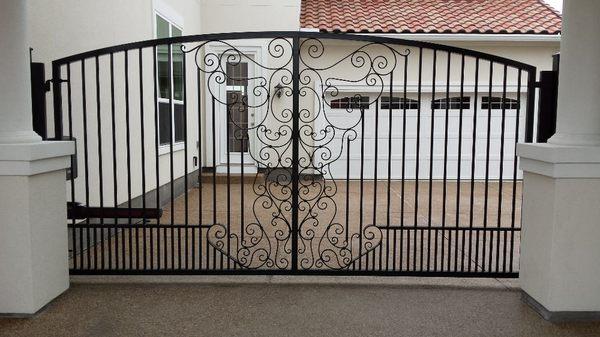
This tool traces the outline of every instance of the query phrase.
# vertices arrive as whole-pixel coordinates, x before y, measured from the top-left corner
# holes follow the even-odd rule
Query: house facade
[[[539,70],[552,69],[552,55],[560,49],[560,15],[541,1],[493,2],[458,8],[459,4],[415,1],[404,4],[389,2],[366,4],[359,1],[199,1],[154,0],[134,2],[62,2],[28,1],[33,60],[47,63],[64,56],[111,45],[149,39],[210,33],[277,30],[363,34],[430,42],[482,52],[533,65]],[[414,179],[417,168],[434,161],[432,178],[457,177],[457,161],[464,160],[463,170],[468,169],[473,127],[465,124],[462,159],[457,158],[459,122],[491,107],[490,130],[486,132],[486,115],[479,119],[476,138],[483,140],[478,149],[485,149],[485,138],[490,137],[491,156],[480,150],[475,153],[476,179],[484,179],[485,163],[491,161],[490,178],[499,178],[501,131],[502,67],[495,65],[492,76],[483,68],[475,81],[475,59],[467,57],[462,71],[468,76],[461,81],[461,58],[423,50],[422,69],[418,68],[419,48],[406,47],[393,53],[406,54],[407,65],[395,64],[392,84],[382,80],[374,85],[360,75],[360,68],[347,56],[363,48],[366,53],[391,58],[382,47],[324,39],[319,42],[325,52],[306,67],[325,67],[346,59],[323,74],[340,80],[328,88],[317,82],[309,84],[325,99],[307,97],[300,102],[310,111],[324,103],[330,117],[328,122],[316,117],[314,130],[325,128],[326,124],[345,125],[350,97],[361,96],[364,104],[367,132],[361,161],[358,147],[348,156],[329,163],[313,158],[314,166],[329,165],[325,173],[335,178],[347,177],[345,167],[350,160],[350,178],[358,178],[358,162],[365,161],[369,177],[375,165],[374,115],[377,105],[383,121],[390,112],[397,118],[407,117],[405,154],[396,146],[388,153],[397,166],[406,158],[408,170],[405,175]],[[226,135],[236,122],[226,120],[228,94],[255,91],[257,81],[249,81],[243,86],[218,83],[202,72],[200,85],[194,81],[199,55],[184,58],[177,46],[169,50],[158,47],[159,87],[156,102],[159,112],[158,125],[148,116],[155,108],[153,101],[152,52],[127,55],[127,68],[145,72],[140,78],[125,79],[125,55],[115,54],[113,62],[116,119],[115,124],[116,154],[107,144],[97,151],[88,151],[88,162],[97,162],[100,156],[105,159],[102,165],[90,165],[77,186],[76,195],[88,194],[89,205],[99,204],[99,191],[105,191],[102,203],[119,204],[153,189],[170,181],[170,177],[156,172],[169,172],[170,152],[174,156],[173,174],[178,178],[204,167],[224,173],[227,159],[227,143],[231,142],[231,153],[246,152],[241,157],[235,154],[229,159],[231,172],[239,172],[242,160],[247,174],[267,164],[251,158],[265,146],[251,136],[246,145],[235,144],[232,134]],[[81,79],[83,68],[87,91],[69,103],[76,109],[85,109],[92,116],[85,121],[86,128],[110,134],[110,79],[107,72],[100,74],[99,108],[86,105],[94,100],[94,59],[82,66],[72,67],[70,76]],[[246,77],[273,76],[267,68],[277,63],[269,52],[269,40],[247,39],[224,44],[216,42],[205,45],[200,55],[231,53],[230,45],[244,52],[242,64],[229,70]],[[509,101],[506,118],[506,138],[524,137],[525,117],[521,112],[520,130],[515,130],[517,105],[526,104],[527,93],[523,84],[518,94],[517,71],[508,71],[505,100]],[[236,118],[247,126],[260,124],[265,106],[244,109]],[[73,137],[78,139],[79,161],[84,153],[82,117],[73,117]],[[428,146],[422,146],[418,154],[416,142],[417,109],[423,124],[421,136],[434,144],[428,160]],[[506,167],[505,177],[513,177],[514,140],[504,147]],[[112,170],[111,156],[120,175],[113,187],[95,177]],[[142,129],[158,131],[159,147],[142,135]],[[199,92],[199,99],[184,100],[183,82],[188,93]],[[217,99],[213,133],[210,95]],[[102,143],[89,134],[87,147],[96,149]],[[110,61],[107,56],[98,59],[98,68],[108,68]],[[157,176],[142,182],[141,174],[127,174],[128,170]],[[480,90],[489,85],[491,91],[474,96],[476,82]],[[332,142],[333,152],[341,150],[342,137]],[[449,133],[444,133],[445,107],[449,108],[448,118]],[[273,104],[283,106],[290,104],[290,98],[285,96]],[[156,158],[160,165],[146,165],[142,158]],[[380,151],[385,151],[385,135],[380,132]],[[136,95],[141,91],[143,98],[129,98],[125,90]],[[448,173],[441,170],[445,159],[450,161]],[[432,132],[427,126],[434,116],[436,126]],[[82,88],[73,81],[72,92],[81,92]],[[402,133],[393,135],[399,144]],[[383,165],[378,178],[385,178]],[[444,150],[451,155],[444,159]],[[444,137],[451,139],[445,146]]]

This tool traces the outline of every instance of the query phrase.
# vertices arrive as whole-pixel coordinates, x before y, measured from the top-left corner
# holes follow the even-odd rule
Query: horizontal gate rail
[[[175,269],[147,270],[131,269],[108,270],[74,270],[70,271],[70,275],[173,275],[241,275],[254,276],[269,275],[292,276],[395,276],[418,277],[441,277],[464,278],[516,278],[520,275],[515,272],[458,272],[452,271],[448,272],[434,271],[425,272],[417,271],[393,271],[345,270],[337,271],[325,270],[321,271],[313,270],[294,271],[288,270],[245,270],[241,269],[223,270],[214,269],[212,270],[203,270],[200,274],[197,270]]]
[[[46,131],[56,139],[77,139],[76,175],[69,176],[69,202],[74,203],[69,216],[70,266],[71,274],[374,275],[396,276],[517,277],[520,233],[521,178],[515,144],[534,141],[536,67],[522,62],[472,50],[426,42],[367,35],[275,31],[193,35],[136,42],[94,50],[58,59],[52,63],[54,108],[53,127]]]
[[[87,207],[80,205],[75,205],[69,204],[67,208],[67,219],[105,218],[134,218],[157,219],[162,216],[162,210],[159,208],[123,208],[115,207],[117,208],[103,207]]]

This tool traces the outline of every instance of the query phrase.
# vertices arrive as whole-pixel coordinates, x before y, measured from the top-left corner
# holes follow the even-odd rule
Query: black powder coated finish
[[[436,276],[463,277],[516,277],[518,272],[513,266],[519,228],[516,224],[518,170],[516,153],[505,153],[505,142],[533,141],[535,66],[476,51],[418,41],[375,36],[335,34],[292,31],[194,35],[136,42],[78,54],[53,61],[54,139],[81,139],[79,165],[84,167],[83,177],[70,177],[70,202],[84,202],[71,208],[72,274],[219,274]],[[169,114],[174,117],[174,54],[180,51],[182,59],[183,145],[174,143],[175,118],[169,118],[168,154],[162,157],[159,136],[159,87],[158,48],[167,50],[169,97]],[[374,130],[366,130],[366,108],[359,93],[346,101],[348,117],[359,116],[350,126],[335,125],[329,119],[321,130],[314,126],[316,118],[330,108],[329,98],[339,95],[338,82],[362,83],[374,89]],[[493,115],[490,103],[484,111],[478,108],[479,97],[496,95],[506,102],[509,80],[517,89],[516,125],[509,130],[506,105],[498,112],[500,151],[492,154]],[[188,156],[199,156],[198,191],[209,190],[208,197],[199,192],[197,205],[190,203],[187,187],[183,193],[183,217],[177,217],[173,183],[181,173],[188,187]],[[433,220],[434,139],[422,133],[443,134],[442,219],[438,224]],[[474,221],[476,155],[484,152],[485,170],[482,224]],[[507,179],[500,163],[496,208],[492,205],[490,164],[496,155],[501,162],[512,156],[512,177]],[[264,40],[270,64],[257,61],[234,41]],[[217,87],[229,83],[255,83],[246,95],[235,95],[235,102],[221,100]],[[232,117],[237,106],[242,111],[263,109],[267,114],[254,125],[239,126]],[[314,65],[328,53],[324,40],[348,44],[352,52],[336,56],[325,66]],[[231,78],[226,66],[246,62],[261,71],[247,78]],[[415,131],[416,164],[424,157],[429,159],[425,166],[415,165],[414,178],[409,177],[408,133]],[[217,126],[221,106],[226,107],[227,135],[225,150],[216,147]],[[391,102],[406,102],[413,92],[416,96],[416,131],[410,127],[406,103],[394,113]],[[368,173],[365,133],[375,134],[373,174]],[[472,118],[466,114],[462,103],[467,91],[465,83],[473,83],[474,105]],[[360,149],[360,180],[350,179],[352,149]],[[347,159],[344,179],[333,179],[330,166],[342,157]],[[160,185],[169,184],[169,215],[162,217]],[[446,99],[439,109],[422,105],[422,95],[430,89],[432,98]],[[455,111],[458,117],[457,153],[452,153],[453,132],[448,122]],[[249,149],[250,163],[244,154],[230,151],[230,138]],[[451,109],[451,86],[459,87],[461,106]],[[329,73],[345,61],[359,79],[345,73]],[[464,141],[468,124],[474,140],[485,128],[486,135],[480,143]],[[398,181],[401,204],[392,204],[391,184]],[[353,182],[358,184],[359,209],[349,198]],[[410,191],[410,182],[428,182],[425,203],[418,184]],[[510,215],[503,211],[503,192],[510,191]],[[456,188],[455,203],[447,202],[451,183],[468,189]],[[244,164],[256,164],[259,172],[248,178]],[[409,89],[408,72],[417,72],[418,83]],[[424,203],[427,207],[426,225],[417,222]],[[452,156],[457,156],[457,178],[450,175]],[[142,193],[142,208],[131,206],[136,193]],[[392,164],[393,150],[401,152],[401,166]],[[217,157],[223,159],[224,178],[217,174]],[[519,137],[519,118],[525,112],[524,134]],[[317,101],[313,109],[301,104],[309,96]],[[196,117],[197,132],[189,132],[190,116]],[[393,91],[394,76],[402,81],[400,92]],[[405,209],[405,199],[414,197],[413,210]],[[521,95],[525,88],[528,99],[521,112]],[[222,55],[211,50],[210,44],[224,47]],[[194,63],[196,76],[186,76],[189,65]],[[149,193],[156,194],[156,204],[145,201]],[[218,190],[223,178],[226,189],[221,199]],[[461,193],[468,195],[469,205],[461,205]],[[425,64],[424,54],[432,54],[433,64]],[[432,112],[428,121],[421,117],[427,108]],[[199,109],[193,112],[187,104],[196,101]],[[459,209],[468,209],[468,217],[461,219]],[[384,95],[388,104],[380,110],[379,102]],[[397,224],[391,217],[397,210],[401,215]],[[239,168],[241,175],[234,181],[233,168]],[[249,200],[245,189],[253,189],[253,200]],[[183,165],[183,172],[175,172],[175,163]],[[457,73],[452,72],[453,62],[461,65]],[[197,144],[199,153],[191,153],[191,144]],[[405,221],[404,214],[414,214],[414,220]],[[503,215],[510,218],[508,227],[502,223]],[[175,146],[183,146],[183,161]],[[393,142],[393,134],[400,132],[402,136]],[[367,208],[373,216],[366,220]],[[203,214],[212,213],[208,222]],[[440,126],[435,118],[445,119]]]

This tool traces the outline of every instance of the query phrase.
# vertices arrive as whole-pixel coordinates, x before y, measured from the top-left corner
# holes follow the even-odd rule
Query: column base
[[[526,292],[522,290],[521,300],[531,307],[535,311],[546,320],[555,323],[560,323],[578,321],[600,321],[600,311],[553,311],[549,310],[531,296]]]
[[[588,319],[593,320],[600,318],[600,288],[600,225],[600,147],[585,147],[561,146],[550,144],[519,144],[518,151],[523,171],[523,195],[520,282],[522,290],[528,295],[523,299],[547,319],[557,321]]]
[[[70,164],[70,156],[75,150],[72,142],[40,142],[23,144],[0,144],[0,222],[0,314],[8,314],[24,317],[34,314],[69,287],[68,265],[68,251],[66,217],[66,177],[65,170]]]

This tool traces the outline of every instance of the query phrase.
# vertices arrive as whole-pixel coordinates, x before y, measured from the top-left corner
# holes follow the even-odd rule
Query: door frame
[[[213,167],[218,171],[224,171],[227,163],[226,156],[226,130],[227,124],[226,117],[226,107],[218,102],[215,105],[215,116],[224,116],[215,120],[215,137],[213,137],[212,126],[212,104],[211,93],[218,93],[220,101],[226,101],[226,84],[208,83],[209,78],[205,76],[203,83],[208,90],[205,90],[205,112],[206,110],[204,129],[204,135],[206,147],[206,166]],[[220,55],[234,48],[245,55],[253,58],[254,62],[262,65],[266,58],[264,45],[260,44],[249,44],[248,41],[228,41],[229,45],[217,42],[213,43],[207,43],[205,51],[205,55],[212,53],[216,55]],[[257,145],[250,131],[249,136],[249,153],[244,155],[244,166],[252,166],[252,169],[245,167],[245,171],[249,173],[256,172],[257,164],[251,157],[250,152],[255,152]],[[236,173],[240,171],[239,167],[241,163],[238,152],[230,152],[231,173]],[[264,70],[253,62],[249,62],[249,77],[263,77]],[[253,108],[254,113],[253,117],[248,116],[248,122],[250,126],[255,120],[261,120],[263,115],[263,107]],[[216,140],[215,147],[216,160],[213,158],[212,147],[214,139]],[[248,95],[249,103],[252,104],[255,97],[252,95]],[[252,87],[249,86],[248,92],[252,92]]]

